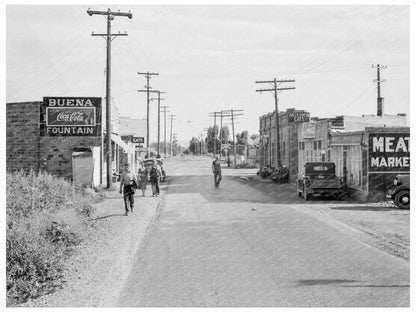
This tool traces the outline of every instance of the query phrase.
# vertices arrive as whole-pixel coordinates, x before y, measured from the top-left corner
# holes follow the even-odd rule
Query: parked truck
[[[305,200],[309,200],[311,196],[319,195],[336,197],[336,199],[341,200],[344,195],[349,193],[348,192],[342,178],[336,176],[335,163],[331,162],[309,162],[304,165],[304,170],[301,177],[297,179],[297,193],[299,197],[303,197]]]

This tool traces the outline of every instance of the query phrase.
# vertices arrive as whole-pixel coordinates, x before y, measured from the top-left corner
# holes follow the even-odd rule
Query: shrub
[[[83,191],[68,182],[45,173],[37,174],[33,172],[25,173],[21,171],[11,174],[7,174],[7,200],[6,211],[7,219],[6,248],[7,262],[6,266],[7,286],[7,305],[13,305],[52,291],[61,285],[64,262],[71,253],[76,245],[80,243],[88,227],[88,219],[94,211],[91,201],[91,197],[83,195]]]

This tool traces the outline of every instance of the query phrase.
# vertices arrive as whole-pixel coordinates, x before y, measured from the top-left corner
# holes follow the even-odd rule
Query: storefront
[[[364,131],[345,133],[332,134],[330,146],[331,156],[331,160],[337,164],[337,172],[339,176],[343,176],[348,187],[366,192],[370,198],[378,198],[382,199],[387,189],[393,182],[395,176],[400,173],[410,173],[410,151],[409,147],[410,139],[410,127],[366,127]]]
[[[279,113],[279,132],[280,162],[282,166],[286,166],[289,170],[289,181],[294,182],[298,175],[298,126],[301,124],[309,121],[310,113],[303,110],[297,110],[292,108]],[[260,167],[262,168],[266,167],[275,168],[277,163],[276,150],[276,116],[274,112],[260,117],[260,146],[259,150],[260,154]]]
[[[6,108],[7,123],[6,128],[7,135],[6,140],[6,165],[8,171],[23,170],[45,171],[54,175],[89,186],[99,186],[102,182],[102,176],[105,176],[105,165],[102,160],[104,141],[102,126],[102,111],[101,98],[91,97],[45,97],[42,102],[7,103]],[[111,137],[114,149],[121,148],[131,155],[135,150],[129,147],[115,134]],[[115,154],[113,152],[113,163],[115,158]],[[83,172],[88,167],[87,173]]]

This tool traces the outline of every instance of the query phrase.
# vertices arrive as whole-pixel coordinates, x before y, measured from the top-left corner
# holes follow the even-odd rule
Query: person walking
[[[139,189],[143,190],[142,191],[142,195],[143,197],[145,196],[145,192],[147,188],[147,184],[149,179],[149,171],[144,164],[143,162],[140,167],[138,172],[139,182]]]
[[[212,164],[212,171],[214,174],[214,186],[217,188],[219,185],[222,178],[221,171],[221,167],[220,162],[218,157],[216,156]]]
[[[152,189],[153,197],[157,197],[160,193],[159,186],[159,181],[161,176],[161,172],[160,168],[157,164],[157,162],[155,159],[150,170],[150,180],[152,187]]]
[[[127,217],[129,210],[129,204],[130,206],[130,211],[133,212],[134,204],[134,198],[135,188],[137,188],[137,178],[135,174],[131,171],[130,164],[126,163],[124,166],[124,170],[120,178],[120,195],[123,191],[124,202],[125,208],[125,214]]]

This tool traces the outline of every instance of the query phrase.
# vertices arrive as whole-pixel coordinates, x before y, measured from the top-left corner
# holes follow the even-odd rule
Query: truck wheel
[[[309,193],[308,195],[305,189],[303,189],[303,196],[305,201],[308,201],[309,199]]]
[[[397,207],[404,209],[409,209],[410,205],[410,195],[409,190],[400,190],[396,195],[394,201]]]

